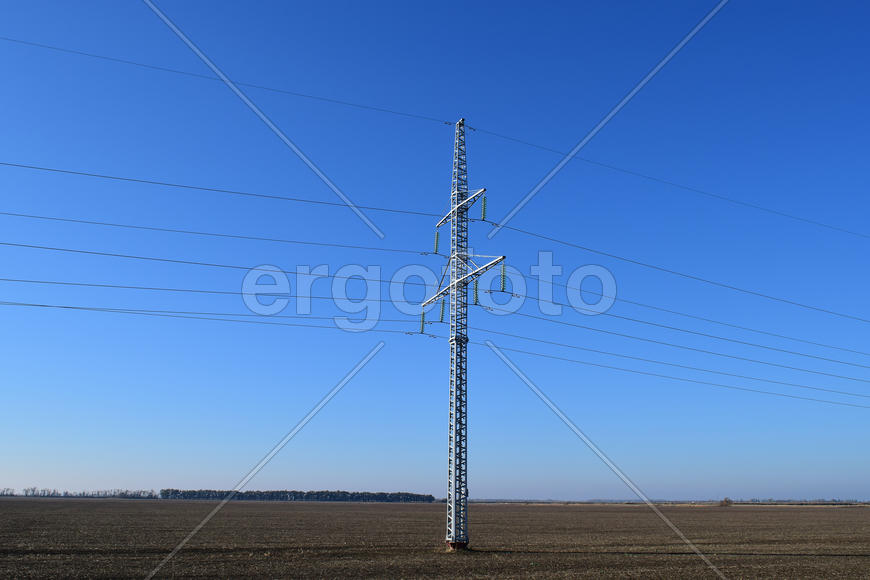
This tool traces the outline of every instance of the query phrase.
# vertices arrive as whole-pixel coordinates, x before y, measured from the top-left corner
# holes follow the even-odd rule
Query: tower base
[[[450,551],[460,551],[468,549],[468,542],[455,542],[447,541],[446,543]]]

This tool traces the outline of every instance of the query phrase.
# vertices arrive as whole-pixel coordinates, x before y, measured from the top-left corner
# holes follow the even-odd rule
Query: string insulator
[[[505,262],[501,262],[501,285],[500,290],[503,292],[507,291],[506,290],[506,266]]]
[[[425,312],[421,312],[420,327],[420,334],[423,334],[425,330]]]
[[[487,199],[485,193],[482,198],[481,205],[481,219],[482,221],[486,221]]]
[[[479,288],[478,279],[474,279],[473,290],[473,301],[474,305],[479,305]]]
[[[443,299],[441,300],[440,311],[439,322],[444,322],[445,308],[445,300]]]

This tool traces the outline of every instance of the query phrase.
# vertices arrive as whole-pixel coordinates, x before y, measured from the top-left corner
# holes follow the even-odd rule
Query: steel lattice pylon
[[[467,545],[468,539],[467,520],[467,339],[467,280],[458,284],[467,275],[468,227],[468,206],[464,203],[468,196],[467,164],[464,119],[456,123],[451,193],[451,255],[449,267],[451,292],[450,297],[450,377],[449,392],[450,396],[447,507],[447,534],[446,541],[454,547]]]
[[[451,250],[448,264],[449,282],[424,303],[424,307],[449,294],[450,354],[448,449],[447,525],[446,541],[450,547],[456,549],[466,548],[468,541],[467,414],[467,343],[468,285],[473,279],[503,260],[504,256],[498,257],[482,267],[477,267],[473,260],[474,256],[468,254],[468,208],[486,192],[482,188],[469,197],[464,118],[456,123],[450,203],[450,212],[436,225],[440,226],[449,221],[451,230]]]

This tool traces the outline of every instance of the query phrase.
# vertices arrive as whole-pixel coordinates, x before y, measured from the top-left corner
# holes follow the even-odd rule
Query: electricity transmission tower
[[[449,295],[450,354],[449,403],[449,429],[447,508],[447,527],[446,542],[451,549],[463,549],[468,545],[467,506],[468,491],[467,484],[467,340],[468,284],[483,273],[504,260],[504,256],[479,256],[468,253],[468,209],[479,199],[483,198],[483,207],[485,212],[485,189],[481,189],[469,196],[464,119],[460,119],[456,124],[455,133],[450,210],[437,224],[436,228],[450,222],[450,254],[445,274],[449,273],[449,281],[445,286],[443,274],[439,290],[422,304],[423,308]],[[494,259],[480,267],[472,261],[474,257]],[[438,235],[436,230],[436,252]]]

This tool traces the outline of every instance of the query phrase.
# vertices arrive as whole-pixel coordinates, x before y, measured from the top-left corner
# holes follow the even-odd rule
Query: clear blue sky
[[[421,337],[1,306],[0,486],[66,488],[231,488],[376,342],[387,346],[248,486],[252,488],[399,490],[446,494],[447,341]],[[485,4],[223,3],[163,1],[158,5],[234,80],[456,121],[563,151],[570,149],[712,8],[713,2]],[[856,2],[833,5],[732,1],[580,152],[582,157],[867,234],[867,6]],[[644,490],[654,498],[773,497],[868,498],[868,410],[727,390],[512,353],[517,364]],[[0,40],[2,70],[0,161],[332,201],[335,195],[224,86],[216,82]],[[582,245],[784,298],[869,319],[866,258],[870,239],[743,207],[578,160],[570,163],[511,223]],[[0,167],[1,211],[236,234],[431,250],[434,218],[370,213],[387,237],[381,242],[348,210]],[[244,90],[349,196],[359,203],[442,213],[448,200],[453,133],[448,125],[255,89]],[[486,348],[470,347],[470,495],[474,498],[628,498],[631,492]],[[732,373],[870,395],[870,357],[779,339],[616,302],[611,313],[853,363],[847,365],[705,338],[608,317],[565,312],[561,321],[860,379],[849,380],[729,359],[515,316],[500,317],[472,308],[471,326]],[[527,275],[540,250],[552,251],[566,271],[598,263],[614,273],[621,298],[822,343],[867,351],[868,323],[773,302],[506,231],[488,241],[488,225],[475,224],[472,245],[479,253],[504,255]],[[0,241],[252,266],[379,265],[387,275],[409,262],[438,267],[442,258],[158,233],[0,216]],[[210,72],[145,5],[109,2],[4,2],[0,36],[204,74]],[[239,291],[241,271],[0,247],[3,278]],[[558,155],[479,132],[468,132],[471,185],[488,187],[490,218],[499,219],[559,160]],[[244,314],[241,297],[1,283],[3,301]],[[598,363],[834,401],[870,404],[870,399],[796,389],[473,332],[471,339]],[[417,330],[417,320],[380,323],[377,328]],[[336,307],[321,299],[312,314],[331,317]],[[315,294],[329,294],[329,280],[315,283]],[[402,316],[385,304],[383,318]]]

